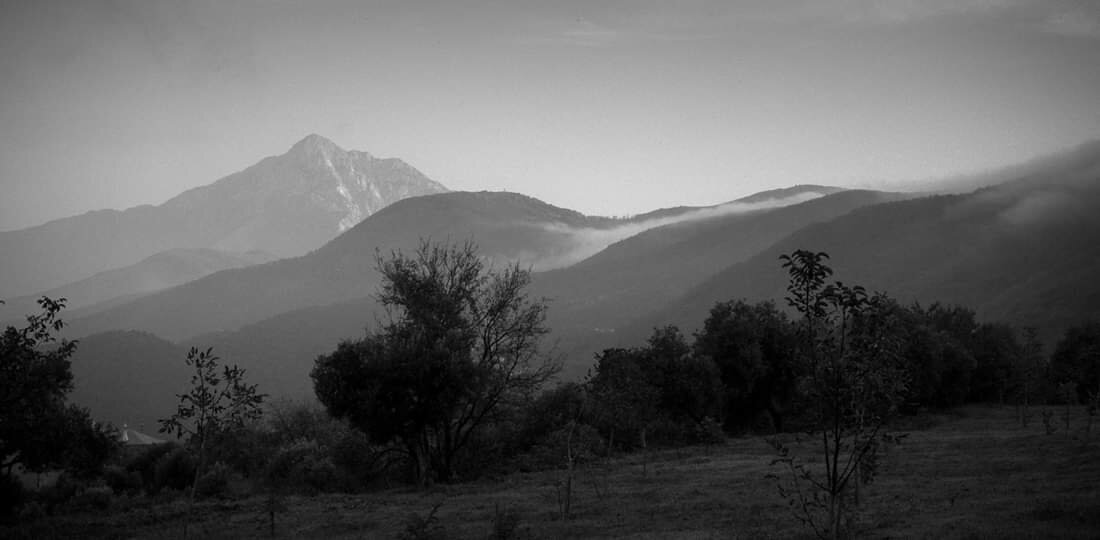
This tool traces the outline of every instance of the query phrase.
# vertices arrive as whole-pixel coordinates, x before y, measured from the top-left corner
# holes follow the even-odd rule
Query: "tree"
[[[413,255],[392,252],[388,258],[377,255],[377,267],[383,277],[379,299],[390,315],[388,323],[359,341],[341,343],[333,353],[318,357],[311,375],[318,398],[333,417],[345,418],[379,444],[397,443],[411,461],[413,479],[422,487],[434,476],[447,482],[455,477],[460,454],[480,430],[493,421],[502,408],[517,398],[528,397],[558,370],[557,364],[539,351],[539,340],[545,333],[546,301],[529,298],[526,292],[531,273],[514,264],[498,271],[486,266],[472,242],[457,246],[422,242]]]
[[[795,377],[792,353],[794,346],[793,328],[786,316],[777,310],[772,302],[764,302],[752,305],[740,300],[717,303],[711,310],[702,330],[695,336],[694,351],[696,356],[713,360],[719,371],[724,393],[723,423],[728,432],[749,428],[761,416],[770,420],[771,426],[778,431],[783,429],[784,413],[793,397]]]
[[[185,361],[194,371],[190,383],[190,390],[184,394],[178,394],[179,402],[176,413],[170,417],[159,420],[161,433],[173,433],[178,437],[184,437],[197,456],[197,461],[191,486],[188,513],[192,510],[198,484],[202,474],[209,445],[213,438],[225,430],[241,428],[249,421],[258,419],[261,415],[260,407],[266,395],[258,393],[256,385],[248,385],[244,380],[245,370],[235,366],[225,366],[219,371],[219,359],[209,347],[204,352],[192,346]]]
[[[66,397],[73,387],[70,359],[77,347],[77,341],[59,340],[55,335],[65,325],[58,315],[65,305],[66,300],[43,297],[37,301],[43,313],[27,316],[27,325],[19,329],[9,325],[0,337],[0,468],[9,476],[17,464],[33,471],[68,467],[79,473],[95,471],[109,458],[113,448],[111,430],[93,422],[85,409],[66,404]]]
[[[900,364],[901,341],[898,337],[891,301],[883,295],[868,295],[862,287],[826,282],[833,272],[826,264],[828,254],[799,250],[781,257],[790,277],[786,302],[803,316],[800,326],[800,393],[811,422],[810,434],[819,439],[824,471],[807,466],[793,456],[790,449],[775,439],[779,457],[776,462],[785,464],[791,474],[788,482],[779,484],[781,494],[790,499],[796,516],[822,537],[840,538],[846,534],[850,504],[858,504],[858,483],[870,481],[875,473],[876,456],[882,442],[891,439],[884,432],[886,422],[897,406],[905,390],[905,373]]]
[[[979,325],[973,337],[973,354],[976,366],[973,374],[970,393],[970,400],[976,402],[994,402],[1004,404],[1009,388],[1013,381],[1013,370],[1023,352],[1013,328],[1005,324],[985,323]]]
[[[43,296],[38,302],[43,311],[40,315],[27,315],[27,325],[20,329],[8,325],[0,339],[0,461],[6,475],[11,475],[14,466],[19,463],[32,470],[46,468],[60,459],[59,449],[50,445],[43,445],[40,437],[34,436],[63,412],[65,397],[74,385],[69,361],[77,345],[75,341],[58,341],[54,334],[62,329],[64,324],[56,315],[64,308],[65,298],[53,300]]]
[[[678,327],[672,325],[655,329],[643,351],[644,368],[650,383],[658,388],[660,393],[660,407],[664,416],[678,424],[690,423],[699,426],[708,418],[712,421],[721,417],[722,387],[719,369],[712,359],[694,354]]]
[[[1072,383],[1073,389],[1071,399],[1079,403],[1087,403],[1091,394],[1100,391],[1100,322],[1089,322],[1084,324],[1067,329],[1062,338],[1056,346],[1050,362],[1050,379],[1053,384]]]
[[[86,409],[66,403],[66,397],[73,387],[70,358],[76,349],[77,342],[57,339],[56,335],[65,325],[58,315],[65,305],[65,300],[42,297],[37,301],[43,313],[26,316],[27,325],[21,329],[9,325],[0,336],[0,470],[9,481],[16,465],[38,472],[53,469],[65,469],[81,477],[96,475],[118,448],[117,436],[111,427],[94,423]]]
[[[644,364],[644,351],[637,349],[626,349],[614,348],[605,350],[597,355],[594,375],[587,381],[593,400],[595,421],[608,432],[608,455],[613,448],[616,434],[621,431],[635,433],[638,437],[637,442],[644,450],[648,446],[646,433],[660,413],[659,404],[661,397],[660,388],[651,382]]]
[[[1023,427],[1027,427],[1030,417],[1030,406],[1037,389],[1039,375],[1043,372],[1045,365],[1041,343],[1038,338],[1038,333],[1034,327],[1023,328],[1023,340],[1020,346],[1020,353],[1016,356],[1013,368],[1013,373],[1017,400],[1017,412],[1018,420]]]

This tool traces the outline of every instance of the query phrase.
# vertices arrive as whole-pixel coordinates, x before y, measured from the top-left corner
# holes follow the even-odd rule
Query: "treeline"
[[[585,379],[545,388],[559,366],[539,349],[548,303],[525,294],[531,275],[515,265],[498,271],[486,266],[473,246],[441,246],[424,243],[416,253],[378,256],[384,284],[380,296],[392,319],[362,339],[341,343],[332,353],[318,357],[311,375],[320,405],[268,403],[259,415],[264,396],[246,383],[243,370],[219,366],[209,351],[188,355],[196,375],[175,416],[161,421],[166,429],[184,435],[179,441],[124,455],[116,445],[94,459],[33,461],[35,426],[45,425],[71,387],[68,360],[75,343],[50,348],[58,305],[54,304],[26,330],[7,330],[3,368],[44,374],[40,382],[21,386],[5,377],[5,393],[48,397],[2,410],[4,480],[0,507],[32,515],[75,504],[105,508],[117,500],[189,490],[193,498],[375,489],[408,481],[423,485],[522,471],[575,466],[604,455],[662,446],[721,442],[725,436],[817,430],[830,417],[857,424],[834,438],[855,435],[856,444],[869,445],[872,438],[859,435],[869,421],[978,402],[1016,404],[1025,423],[1032,405],[1088,403],[1094,415],[1100,398],[1100,324],[1090,323],[1068,330],[1051,355],[1045,354],[1033,330],[977,321],[976,313],[962,306],[902,304],[886,296],[824,280],[831,275],[822,255],[796,251],[784,266],[792,275],[786,302],[798,318],[771,302],[723,301],[714,305],[700,330],[689,337],[673,326],[656,328],[645,345],[601,351]],[[18,462],[30,471],[58,468],[72,469],[55,487],[29,497],[13,481],[10,465]]]
[[[612,439],[617,428],[668,435],[677,432],[688,432],[710,420],[717,421],[729,435],[797,430],[803,415],[799,385],[806,371],[799,322],[791,319],[772,302],[747,303],[741,299],[714,304],[700,331],[690,341],[674,326],[655,329],[645,346],[626,349],[608,349],[597,355],[595,367],[583,388],[593,396],[591,423]],[[1033,329],[1017,329],[1006,324],[979,322],[974,311],[962,306],[903,304],[881,296],[876,314],[878,328],[889,330],[889,335],[878,337],[890,342],[895,355],[888,361],[897,362],[906,374],[901,411],[942,410],[970,403],[1029,404],[1095,404],[1100,383],[1100,324],[1090,323],[1069,329],[1050,356],[1045,355]]]

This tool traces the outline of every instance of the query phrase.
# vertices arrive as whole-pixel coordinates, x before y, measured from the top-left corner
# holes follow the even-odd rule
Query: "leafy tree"
[[[86,409],[67,404],[66,397],[73,387],[70,359],[77,346],[77,341],[58,340],[55,334],[65,325],[58,315],[65,305],[66,300],[43,297],[37,301],[43,313],[26,316],[27,325],[20,329],[9,325],[0,336],[0,468],[8,478],[17,464],[31,471],[65,468],[79,476],[90,476],[96,474],[117,449],[117,438],[112,428],[94,423]]]
[[[197,458],[191,485],[188,512],[191,512],[211,442],[221,431],[233,429],[240,429],[249,421],[257,419],[262,415],[260,407],[266,395],[258,393],[256,385],[247,384],[244,379],[245,371],[237,366],[226,366],[219,368],[219,359],[210,348],[203,351],[193,347],[189,351],[185,362],[194,369],[188,393],[177,395],[179,402],[176,413],[170,417],[159,420],[161,433],[173,433],[178,437],[186,438]]]
[[[881,443],[891,439],[883,433],[886,421],[895,410],[905,389],[905,375],[898,359],[901,349],[889,299],[881,295],[869,296],[862,287],[826,282],[833,272],[826,264],[827,254],[800,250],[781,257],[790,276],[787,302],[802,315],[800,330],[802,373],[800,389],[812,421],[811,433],[819,439],[824,471],[809,467],[797,459],[776,439],[775,444],[780,455],[777,462],[786,464],[791,474],[789,482],[779,484],[781,494],[790,499],[796,516],[814,529],[819,536],[837,538],[846,534],[851,503],[858,504],[858,484],[873,479],[877,453]]]
[[[424,241],[412,256],[394,252],[385,260],[379,254],[377,264],[383,278],[379,299],[390,312],[390,320],[381,329],[356,342],[342,342],[332,354],[319,356],[311,375],[318,398],[333,416],[345,418],[379,444],[397,443],[410,458],[414,480],[423,487],[433,476],[447,482],[455,477],[458,457],[479,430],[486,426],[514,399],[528,397],[559,369],[556,363],[539,353],[539,340],[545,333],[546,302],[527,297],[530,273],[515,264],[499,271],[488,268],[471,242],[461,246],[439,245]]]
[[[1050,379],[1055,384],[1072,383],[1074,390],[1074,397],[1078,403],[1090,402],[1090,395],[1100,391],[1100,322],[1089,322],[1084,324],[1067,329],[1062,338],[1056,346],[1050,362]]]
[[[960,306],[947,306],[937,303],[930,306],[924,313],[941,345],[941,358],[939,365],[942,369],[939,373],[940,389],[938,393],[938,401],[945,407],[960,405],[966,402],[971,396],[971,387],[978,361],[974,354],[975,346],[974,336],[979,332],[979,325],[973,310]]]
[[[42,441],[40,437],[35,436],[46,424],[62,414],[66,394],[74,387],[69,361],[77,345],[75,341],[58,341],[54,334],[62,329],[65,324],[56,316],[64,307],[66,299],[53,300],[43,296],[38,302],[44,312],[27,316],[27,325],[20,329],[8,325],[0,339],[0,461],[0,465],[8,476],[17,463],[33,470],[47,468],[60,458],[59,449]]]
[[[1032,327],[1023,329],[1023,341],[1020,346],[1020,354],[1016,357],[1013,369],[1015,387],[1017,399],[1018,420],[1023,427],[1027,427],[1030,417],[1030,412],[1029,408],[1038,389],[1040,375],[1044,372],[1045,364],[1042,344],[1039,340],[1036,329]]]
[[[589,379],[588,384],[592,397],[596,423],[608,432],[608,453],[613,448],[616,434],[620,432],[636,433],[638,437],[638,443],[643,449],[647,447],[647,432],[660,415],[659,402],[661,395],[660,388],[652,383],[646,372],[644,351],[637,349],[624,349],[614,348],[605,350],[597,355],[594,375]]]
[[[749,428],[759,416],[766,415],[775,429],[783,429],[784,411],[788,408],[793,397],[795,377],[792,353],[795,345],[793,327],[785,315],[777,310],[772,302],[764,302],[752,305],[740,300],[718,303],[712,308],[702,330],[695,335],[694,352],[697,357],[712,359],[719,372],[724,394],[723,422],[728,432]]]
[[[975,359],[975,367],[972,379],[969,400],[976,402],[996,402],[1003,405],[1014,378],[1013,370],[1023,352],[1013,328],[1005,324],[984,323],[979,326],[973,336],[973,355]]]
[[[659,404],[663,415],[672,421],[680,424],[687,423],[698,425],[709,419],[719,418],[721,414],[722,390],[720,375],[717,365],[709,358],[695,355],[678,328],[673,325],[655,329],[643,351],[643,368],[646,372],[649,383],[659,389],[660,397]]]

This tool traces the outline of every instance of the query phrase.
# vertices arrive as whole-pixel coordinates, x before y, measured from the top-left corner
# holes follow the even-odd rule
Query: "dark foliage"
[[[1072,382],[1079,403],[1089,403],[1100,391],[1100,323],[1089,322],[1078,326],[1068,329],[1057,345],[1051,358],[1049,372],[1049,379],[1056,384]]]
[[[118,452],[118,443],[112,428],[94,423],[87,410],[66,403],[65,399],[73,386],[70,359],[77,345],[75,341],[58,340],[55,336],[65,325],[58,316],[65,304],[65,299],[54,300],[43,297],[38,301],[43,313],[27,316],[27,325],[20,329],[8,325],[0,338],[0,469],[5,483],[11,483],[14,466],[19,465],[30,471],[40,472],[50,469],[64,469],[81,478],[96,476],[106,462]],[[19,498],[3,497],[5,503],[17,503]]]
[[[356,342],[343,342],[332,354],[319,357],[311,375],[318,398],[335,417],[345,418],[379,444],[395,443],[404,450],[412,466],[412,477],[422,486],[434,478],[448,482],[456,476],[462,453],[484,428],[493,423],[509,404],[529,396],[556,371],[557,366],[538,355],[538,342],[544,333],[545,302],[528,298],[525,290],[530,280],[529,273],[514,265],[498,272],[486,267],[473,245],[445,246],[423,242],[413,256],[395,253],[385,260],[379,255],[378,269],[384,278],[379,300],[391,311],[391,320],[378,332]]]
[[[694,351],[698,357],[711,359],[717,367],[722,385],[723,407],[720,417],[728,431],[741,431],[750,427],[763,414],[770,415],[776,429],[783,430],[783,417],[790,407],[793,396],[795,375],[793,359],[794,345],[794,326],[772,303],[766,302],[750,305],[743,301],[729,301],[716,304],[711,310],[702,330],[696,336]]]

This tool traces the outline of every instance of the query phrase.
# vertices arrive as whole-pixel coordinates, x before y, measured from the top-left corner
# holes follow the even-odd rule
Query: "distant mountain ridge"
[[[859,208],[909,197],[905,194],[860,190],[834,190],[829,195],[782,207],[727,215],[701,220],[679,222],[647,230],[616,243],[596,255],[569,267],[536,274],[532,287],[537,295],[553,298],[549,316],[551,326],[561,338],[568,354],[570,345],[586,334],[615,331],[638,317],[663,307],[716,273],[751,257],[799,229],[827,222]],[[784,192],[780,196],[791,198],[811,191],[805,189]],[[759,203],[773,198],[754,198]]]
[[[69,318],[75,318],[108,308],[110,304],[133,299],[137,296],[179,285],[222,270],[239,268],[272,261],[276,257],[265,252],[230,253],[207,248],[193,249],[178,248],[155,254],[127,267],[105,271],[79,281],[35,294],[6,300],[6,304],[0,304],[0,324],[13,321],[21,322],[24,316],[38,311],[37,299],[44,295],[54,299],[63,298],[67,299],[66,312]]]
[[[824,220],[857,206],[888,199],[890,195],[806,186],[761,197],[749,196],[754,202],[734,201],[710,207],[663,209],[625,219],[588,216],[512,192],[454,192],[403,200],[380,211],[326,245],[304,256],[217,274],[129,302],[89,317],[69,319],[68,333],[97,345],[77,354],[74,362],[83,365],[78,374],[91,385],[103,386],[95,369],[104,353],[138,361],[142,349],[154,351],[143,357],[150,367],[163,362],[180,363],[187,347],[211,347],[226,360],[248,368],[251,380],[273,395],[307,397],[309,385],[308,374],[313,358],[332,349],[342,339],[359,337],[383,315],[373,296],[380,281],[374,269],[375,251],[410,250],[423,238],[455,242],[474,239],[483,255],[497,265],[517,260],[538,269],[576,258],[571,253],[589,249],[588,234],[603,241],[659,223],[652,232],[667,231],[683,245],[677,253],[698,251],[681,274],[661,280],[660,274],[678,261],[664,257],[664,243],[624,240],[625,251],[637,253],[620,264],[594,264],[598,276],[586,270],[570,275],[569,269],[535,273],[531,296],[538,297],[548,290],[540,285],[544,275],[564,272],[578,280],[599,279],[602,284],[628,275],[634,291],[648,283],[672,288],[654,295],[645,304],[635,304],[636,293],[625,300],[591,296],[608,301],[609,306],[591,311],[570,306],[580,296],[588,295],[591,287],[579,288],[572,297],[551,299],[549,345],[558,340],[561,320],[576,315],[578,324],[600,313],[618,312],[617,317],[637,315],[644,305],[648,310],[661,305],[668,295],[699,281],[730,261],[741,260],[801,224]],[[125,413],[127,407],[100,399],[103,413],[113,417]],[[785,212],[782,219],[764,219],[775,212]],[[567,343],[575,342],[574,333],[561,335]],[[161,386],[164,393],[179,392],[175,387]],[[716,243],[709,238],[716,235],[729,236]],[[96,392],[89,392],[86,403],[92,404]],[[803,201],[782,207],[782,200]],[[142,377],[124,375],[137,383]],[[704,242],[691,241],[702,234]]]
[[[455,242],[475,240],[483,255],[499,263],[512,262],[536,266],[562,258],[578,249],[577,231],[605,230],[621,224],[620,220],[587,216],[519,194],[504,192],[452,192],[405,199],[376,213],[322,247],[306,255],[242,269],[227,270],[70,322],[69,331],[75,336],[111,330],[136,330],[149,332],[174,341],[205,333],[230,330],[292,310],[340,302],[375,294],[378,283],[374,254],[415,248],[422,238]]]
[[[186,191],[158,206],[144,205],[122,211],[102,210],[53,221],[36,227],[0,233],[0,298],[32,294],[83,279],[99,272],[128,266],[156,253],[177,248],[209,248],[232,252],[265,251],[281,257],[297,256],[317,248],[380,209],[405,198],[449,191],[398,158],[377,158],[365,152],[346,151],[319,135],[308,135],[282,155],[265,158],[254,165],[208,185]]]
[[[1043,341],[1051,345],[1067,327],[1100,318],[1100,217],[1100,144],[1091,144],[1017,168],[1004,182],[966,194],[931,196],[864,207],[826,223],[799,230],[743,262],[722,270],[661,309],[637,319],[613,338],[591,345],[589,349],[641,342],[655,325],[676,324],[688,333],[700,327],[713,303],[730,299],[773,300],[782,305],[787,277],[777,258],[798,248],[828,252],[836,279],[886,293],[902,302],[959,304],[975,310],[980,319],[1037,328]]]

